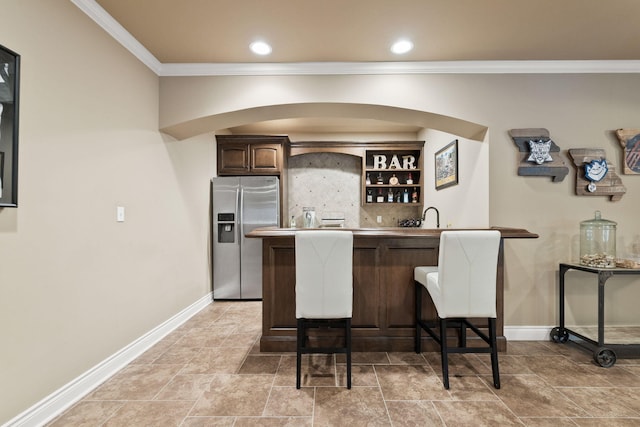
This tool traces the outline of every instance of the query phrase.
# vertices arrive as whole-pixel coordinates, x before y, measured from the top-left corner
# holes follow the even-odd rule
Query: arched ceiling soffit
[[[248,124],[273,120],[317,117],[326,118],[336,117],[343,118],[380,120],[414,126],[426,129],[433,129],[453,134],[465,138],[482,142],[487,132],[487,127],[482,125],[454,117],[423,111],[383,105],[348,103],[298,103],[294,104],[282,104],[256,107],[217,114],[198,118],[162,128],[161,131],[179,140],[185,139],[199,135]]]

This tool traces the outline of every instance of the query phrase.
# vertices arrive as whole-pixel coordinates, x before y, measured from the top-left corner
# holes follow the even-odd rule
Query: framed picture
[[[438,190],[458,184],[458,147],[457,149],[458,140],[455,140],[448,144],[440,150],[435,153],[435,188]]]
[[[14,52],[0,45],[0,207],[17,207],[18,155],[18,127],[19,105],[19,90],[20,56]]]
[[[4,167],[4,152],[0,151],[0,198],[2,198],[3,192],[3,187]]]

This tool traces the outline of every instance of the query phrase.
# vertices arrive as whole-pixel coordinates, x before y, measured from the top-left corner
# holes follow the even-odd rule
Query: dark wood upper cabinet
[[[243,135],[217,135],[217,167],[219,176],[228,175],[280,175],[283,169],[284,159],[284,145],[289,139],[285,136],[265,136]]]
[[[253,173],[267,174],[280,173],[282,168],[282,162],[283,148],[282,144],[257,143],[249,145],[249,151],[250,171]]]

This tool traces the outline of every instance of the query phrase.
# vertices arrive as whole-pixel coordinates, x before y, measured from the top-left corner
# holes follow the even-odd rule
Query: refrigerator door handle
[[[238,214],[236,216],[236,227],[238,235],[237,236],[237,240],[239,243],[242,242],[243,232],[242,227],[243,229],[244,217],[244,189],[241,185],[240,188],[236,190],[237,210]]]

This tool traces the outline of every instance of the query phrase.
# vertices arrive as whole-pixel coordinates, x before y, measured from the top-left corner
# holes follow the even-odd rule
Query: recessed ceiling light
[[[262,55],[267,55],[271,53],[272,49],[270,45],[263,41],[257,41],[250,44],[250,48],[255,54]]]
[[[394,43],[391,47],[391,51],[395,54],[404,54],[412,50],[413,48],[413,43],[410,41],[405,39],[401,39]]]

